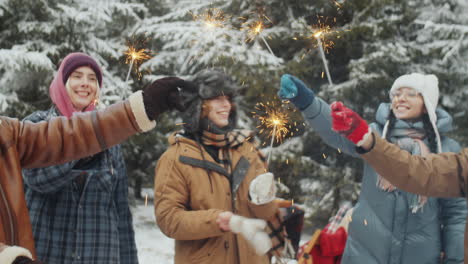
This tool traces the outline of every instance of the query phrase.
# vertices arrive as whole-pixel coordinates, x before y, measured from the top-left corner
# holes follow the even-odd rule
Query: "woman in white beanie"
[[[368,163],[364,161],[364,172],[359,200],[354,209],[342,263],[351,264],[357,263],[376,264],[398,263],[403,264],[423,263],[427,264],[452,263],[463,263],[463,234],[467,212],[465,199],[459,198],[433,198],[406,192],[399,189],[377,174]],[[443,135],[452,130],[452,117],[437,105],[439,93],[437,76],[414,73],[398,77],[390,89],[391,103],[381,103],[376,114],[376,122],[369,126],[382,137],[412,154],[425,156],[429,153],[450,152],[459,152],[461,146],[455,141]],[[366,139],[366,135],[370,135],[370,129],[357,123],[351,128],[352,134],[342,135],[334,131],[339,124],[332,118],[330,106],[315,95],[302,81],[291,75],[284,75],[281,80],[280,97],[289,100],[299,108],[307,121],[327,144],[335,148],[339,148],[345,153],[356,157],[360,157],[356,146]]]

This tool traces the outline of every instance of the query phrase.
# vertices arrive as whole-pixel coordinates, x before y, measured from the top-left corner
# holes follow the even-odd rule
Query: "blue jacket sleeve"
[[[464,235],[467,212],[467,204],[465,198],[439,198],[440,208],[440,215],[442,226],[442,239],[443,243],[442,248],[444,252],[444,264],[460,264],[464,262]],[[450,138],[448,144],[453,147],[449,151],[457,153],[460,151],[460,145]]]
[[[322,139],[328,145],[334,148],[338,148],[342,151],[347,154],[356,157],[360,157],[356,151],[356,145],[338,133],[332,130],[331,109],[329,105],[324,101],[320,98],[316,97],[315,98],[311,105],[306,108],[302,113],[306,121],[313,129]]]
[[[129,206],[128,199],[128,180],[125,163],[122,153],[119,146],[112,148],[112,163],[118,176],[118,181],[114,193],[114,198],[119,216],[119,220],[118,227],[119,231],[120,259],[120,263],[125,264],[134,264],[138,263],[137,251],[136,247],[132,216]]]

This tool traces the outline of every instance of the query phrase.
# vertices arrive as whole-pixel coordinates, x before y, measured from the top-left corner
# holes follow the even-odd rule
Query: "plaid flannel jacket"
[[[119,145],[90,157],[55,166],[44,168],[23,170],[23,176],[25,184],[25,193],[32,225],[38,258],[48,264],[76,263],[91,264],[131,264],[138,263],[131,213],[128,202],[128,182],[124,160]],[[47,111],[38,111],[25,118],[35,123],[58,115],[57,110],[53,108]]]

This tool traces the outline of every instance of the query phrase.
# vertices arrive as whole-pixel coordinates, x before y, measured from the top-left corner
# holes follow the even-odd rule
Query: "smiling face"
[[[219,96],[214,98],[205,100],[204,104],[207,108],[209,112],[208,112],[207,116],[209,120],[213,122],[217,127],[222,128],[229,124],[229,117],[232,107],[230,97],[226,96]]]
[[[90,67],[86,66],[82,66],[74,70],[68,79],[66,85],[68,94],[74,107],[76,111],[82,111],[88,106],[96,100],[97,91],[98,87],[98,80],[94,71]]]
[[[420,94],[415,90],[411,88],[406,87],[402,87],[397,89],[391,93],[392,104],[391,108],[396,118],[403,120],[408,120],[420,118],[426,111],[423,98],[421,94]]]

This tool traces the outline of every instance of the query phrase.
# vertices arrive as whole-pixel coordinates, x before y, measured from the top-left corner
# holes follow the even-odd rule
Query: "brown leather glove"
[[[197,87],[192,83],[181,79],[176,77],[166,77],[157,80],[143,89],[143,101],[145,106],[145,110],[147,115],[150,120],[154,120],[162,113],[168,110],[176,109],[180,111],[186,110],[180,93],[186,90],[192,92],[197,90]]]

